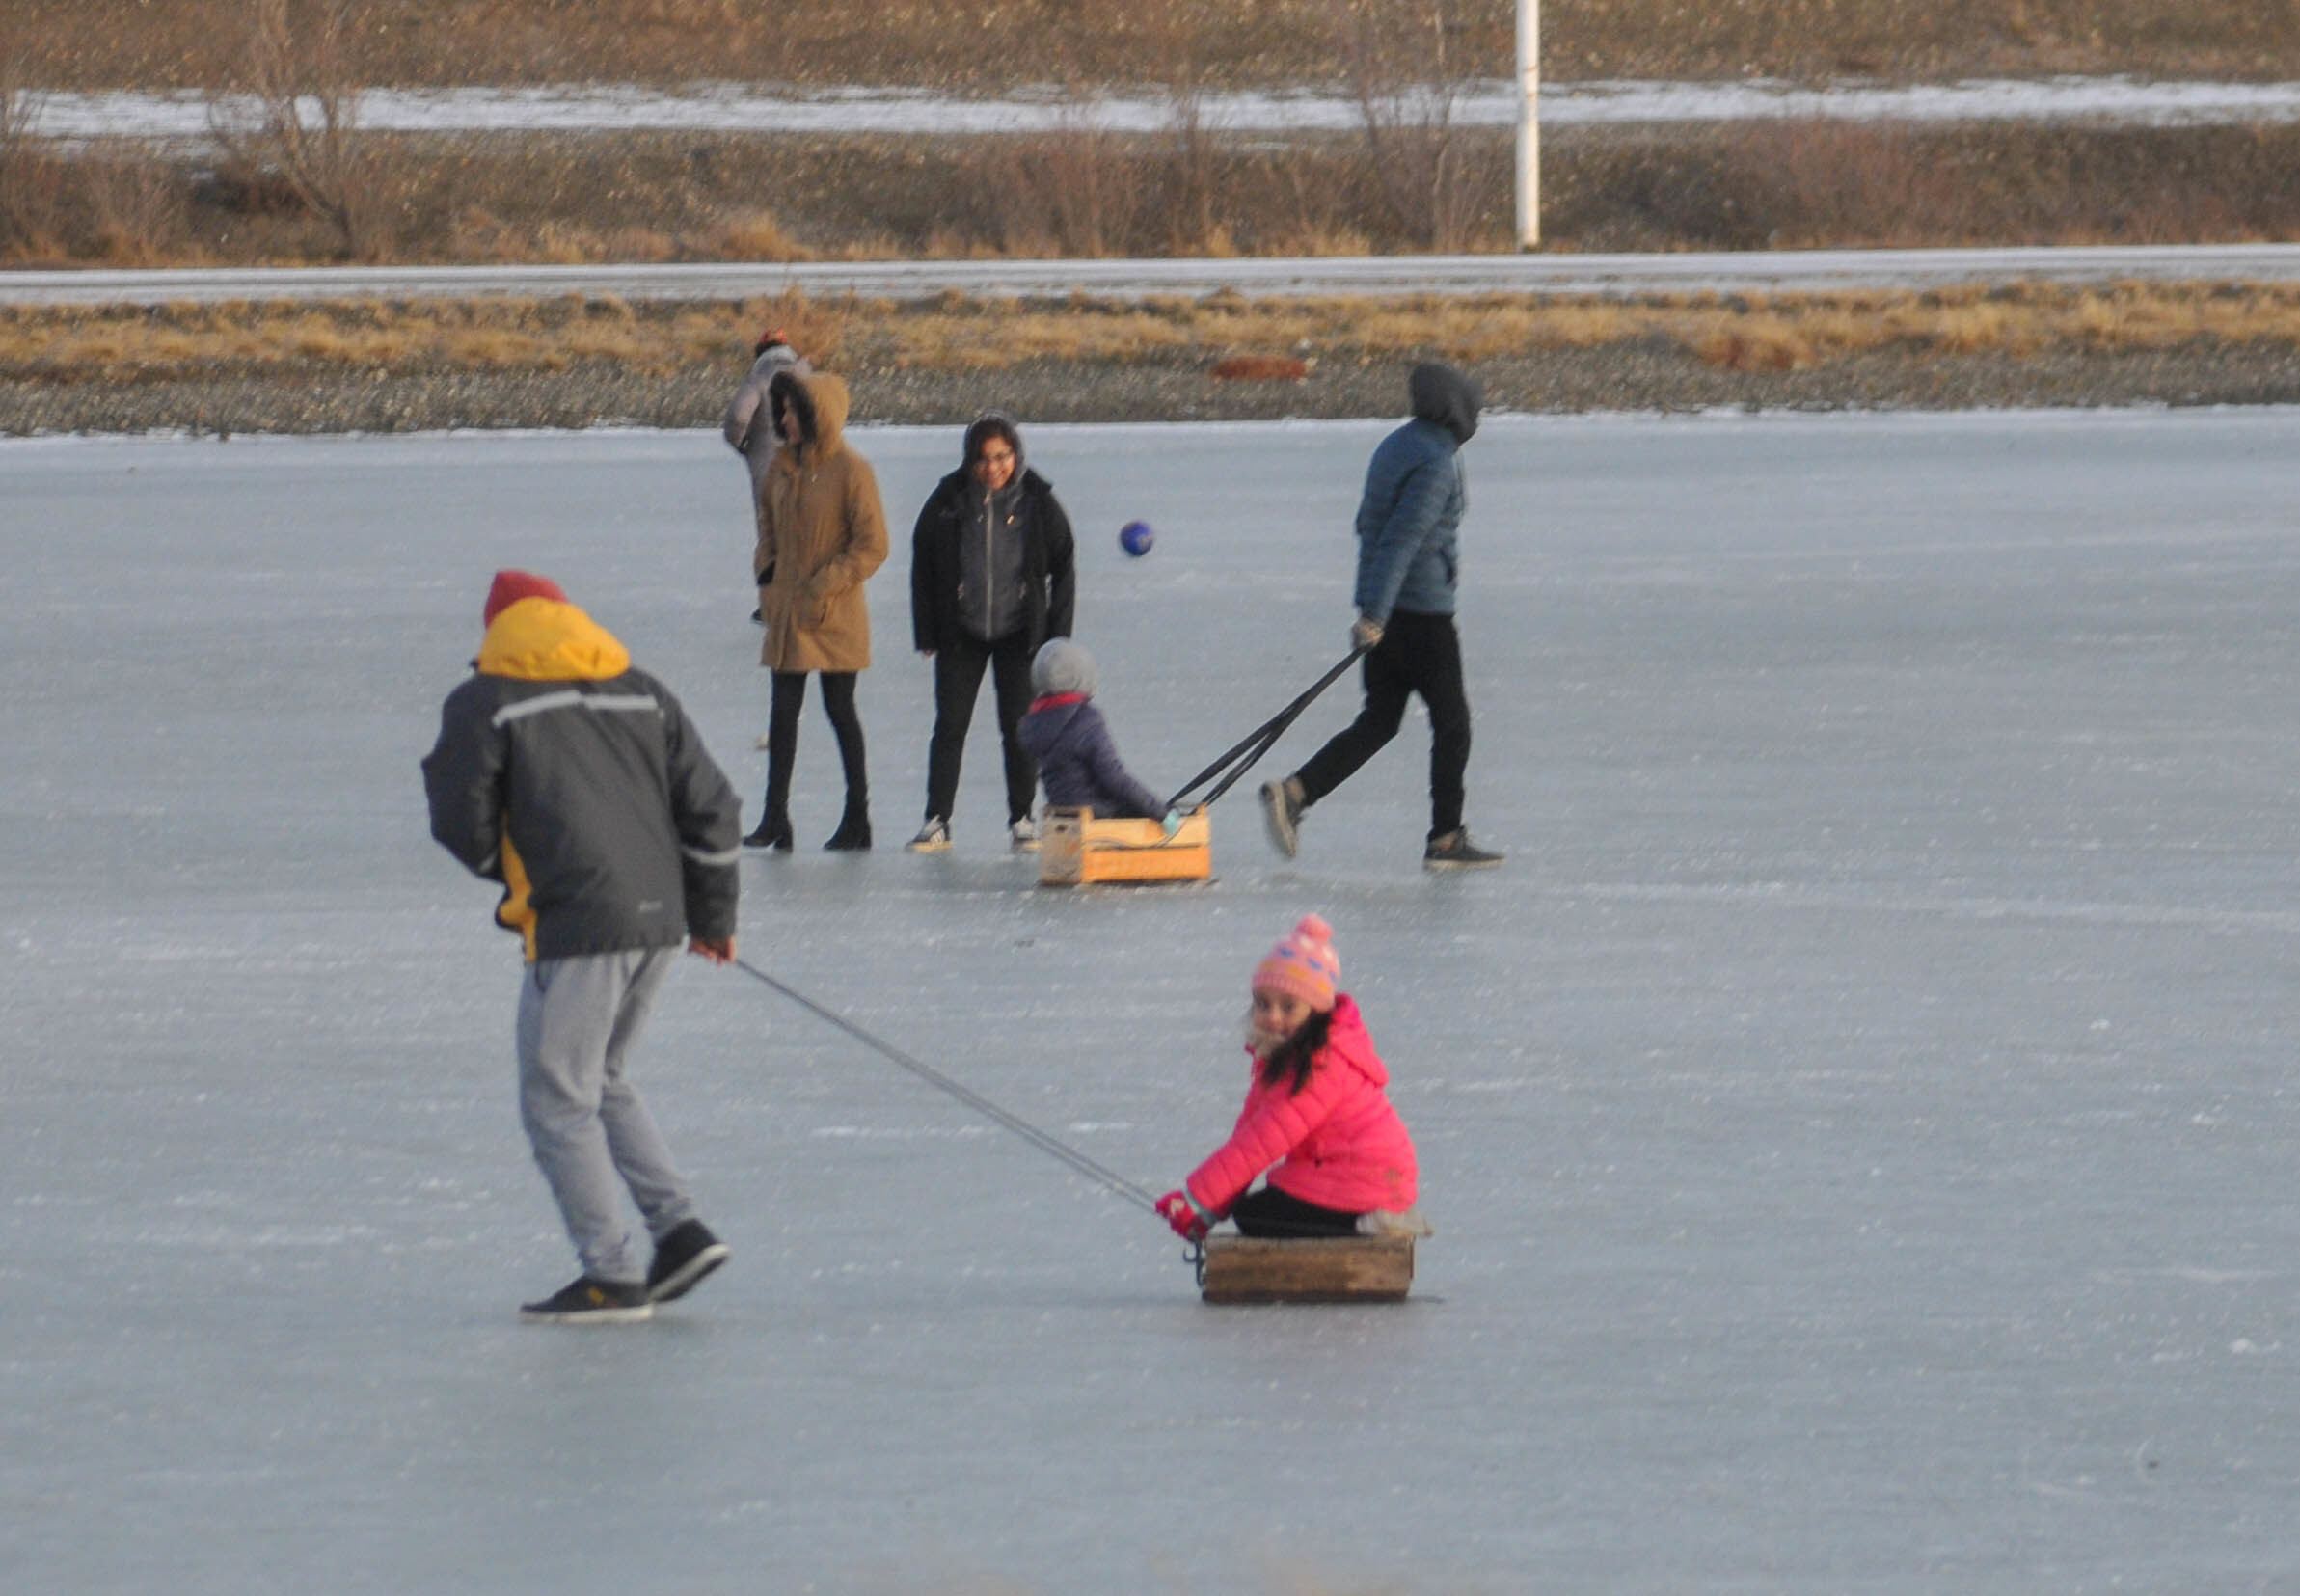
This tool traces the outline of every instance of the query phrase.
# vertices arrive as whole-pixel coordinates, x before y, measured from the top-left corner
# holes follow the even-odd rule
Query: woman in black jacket
[[[936,717],[931,741],[925,825],[908,846],[912,852],[939,852],[950,847],[949,825],[966,735],[986,667],[992,673],[1004,755],[1010,841],[1018,852],[1038,846],[1031,811],[1038,772],[1015,733],[1031,700],[1030,666],[1045,638],[1070,635],[1075,596],[1074,545],[1069,524],[1047,480],[1025,465],[1018,430],[1009,417],[989,411],[965,431],[961,466],[940,481],[921,510],[914,532],[911,576],[915,645],[934,661]]]

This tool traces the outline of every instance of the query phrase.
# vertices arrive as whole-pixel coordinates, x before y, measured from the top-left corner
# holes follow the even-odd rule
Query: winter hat
[[[549,579],[521,570],[505,569],[496,573],[483,609],[483,623],[490,625],[503,609],[522,600],[539,598],[560,603],[570,602],[562,589]]]
[[[1031,669],[1031,685],[1042,697],[1074,693],[1092,697],[1096,686],[1096,667],[1092,656],[1083,646],[1067,637],[1053,637],[1043,644],[1035,657]]]
[[[754,354],[763,354],[771,348],[779,346],[788,348],[791,344],[786,332],[783,328],[777,327],[761,333],[754,344]]]
[[[1255,969],[1250,987],[1256,991],[1271,991],[1294,996],[1319,1012],[1330,1012],[1334,1007],[1339,975],[1339,958],[1332,944],[1332,929],[1321,917],[1313,914],[1303,916],[1289,935],[1276,945]]]

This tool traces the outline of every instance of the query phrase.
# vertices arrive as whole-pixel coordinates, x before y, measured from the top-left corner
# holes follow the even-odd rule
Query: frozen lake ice
[[[898,537],[872,592],[879,663],[862,681],[880,852],[832,858],[837,763],[818,710],[801,734],[796,856],[745,859],[745,957],[1157,1191],[1225,1133],[1243,1083],[1235,1033],[1250,964],[1305,909],[1324,912],[1420,1145],[1431,1218],[1413,1301],[1389,1309],[1206,1309],[1165,1230],[740,975],[687,962],[635,1069],[735,1263],[651,1326],[582,1334],[518,1325],[512,1309],[573,1272],[511,1100],[516,944],[486,922],[492,895],[428,841],[416,765],[474,644],[487,574],[516,564],[550,573],[679,692],[756,815],[764,714],[739,466],[709,434],[0,443],[8,603],[0,800],[0,1566],[16,1591],[1954,1591],[2286,1590],[2300,1580],[2295,1035],[2300,749],[2288,729],[2300,629],[2299,413],[1493,419],[1472,446],[1463,626],[1476,720],[1470,822],[1510,863],[1469,879],[1423,876],[1422,723],[1311,816],[1298,861],[1271,854],[1244,791],[1218,808],[1213,887],[1061,895],[1000,849],[994,731],[981,707],[949,856],[904,855],[923,798],[928,670],[907,649],[905,533],[957,430],[866,430]],[[1081,623],[1122,749],[1153,786],[1173,786],[1340,656],[1349,611],[1350,509],[1377,423],[1033,428],[1027,441],[1081,527]],[[1257,779],[1291,767],[1351,713],[1346,685],[1313,708]],[[1114,533],[1136,516],[1160,528],[1152,555],[1128,562]]]

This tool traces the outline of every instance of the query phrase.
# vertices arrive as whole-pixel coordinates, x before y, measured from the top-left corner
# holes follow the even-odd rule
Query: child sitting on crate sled
[[[1337,990],[1339,964],[1327,923],[1314,914],[1304,917],[1254,971],[1246,1041],[1253,1067],[1244,1105],[1231,1138],[1155,1206],[1178,1234],[1196,1242],[1226,1216],[1249,1236],[1290,1237],[1431,1233],[1417,1208],[1417,1158],[1407,1128],[1386,1096],[1387,1073],[1352,998]],[[1246,1189],[1266,1170],[1268,1182],[1251,1193]]]
[[[1102,716],[1091,700],[1096,685],[1096,663],[1086,649],[1068,637],[1055,637],[1043,644],[1033,660],[1030,678],[1038,696],[1018,725],[1017,739],[1037,764],[1047,806],[1090,808],[1097,818],[1164,819],[1169,838],[1178,829],[1179,819],[1158,796],[1125,771]]]

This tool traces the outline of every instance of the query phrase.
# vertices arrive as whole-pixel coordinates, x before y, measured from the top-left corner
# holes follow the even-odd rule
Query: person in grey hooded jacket
[[[755,343],[753,365],[728,404],[722,418],[722,435],[730,447],[743,456],[747,467],[755,533],[763,486],[780,444],[768,395],[773,377],[786,370],[807,373],[812,367],[792,345],[781,328],[762,332]],[[753,621],[762,619],[754,608]]]
[[[1457,534],[1468,495],[1458,452],[1476,430],[1482,392],[1475,378],[1440,362],[1416,365],[1408,380],[1413,418],[1379,444],[1369,465],[1355,526],[1359,543],[1352,645],[1363,654],[1364,701],[1359,717],[1290,776],[1260,789],[1271,840],[1286,857],[1295,855],[1303,813],[1342,783],[1398,732],[1409,696],[1420,694],[1428,710],[1432,731],[1429,784],[1433,815],[1422,862],[1432,870],[1500,864],[1502,856],[1473,845],[1463,822],[1464,778],[1471,744],[1471,720],[1454,616],[1459,566]]]

